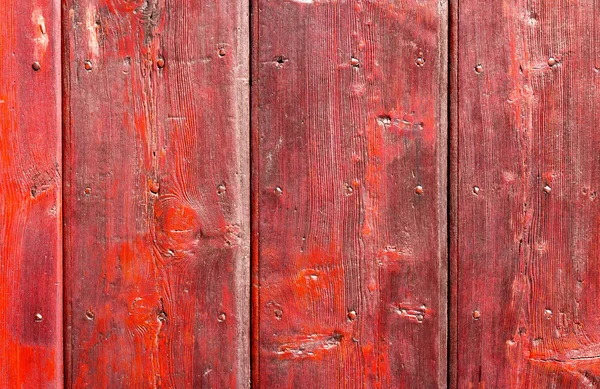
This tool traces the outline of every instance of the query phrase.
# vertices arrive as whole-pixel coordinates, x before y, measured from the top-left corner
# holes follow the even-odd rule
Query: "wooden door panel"
[[[257,387],[339,388],[378,387],[415,388],[445,387],[446,381],[446,69],[446,5],[435,1],[406,2],[370,1],[258,1],[253,1],[253,132],[254,346],[253,384]]]
[[[34,2],[8,0],[0,2],[0,129],[0,388],[62,388],[62,287],[61,206],[61,102],[60,73],[61,63],[60,2],[55,0],[42,0]]]
[[[451,376],[456,387],[517,388],[586,388],[600,385],[600,364],[598,246],[600,212],[597,195],[600,178],[598,155],[600,136],[597,130],[600,73],[598,52],[600,7],[592,1],[519,1],[507,0],[492,2],[460,0],[457,11],[456,111],[453,153],[456,182],[453,207],[455,253],[453,257],[456,273],[453,288],[456,292],[455,319],[452,333],[456,338],[452,355],[457,360]]]
[[[66,382],[69,387],[232,387],[249,387],[249,166],[248,5],[243,1],[206,1],[70,0],[65,3],[62,22],[65,33],[65,238],[67,350]]]

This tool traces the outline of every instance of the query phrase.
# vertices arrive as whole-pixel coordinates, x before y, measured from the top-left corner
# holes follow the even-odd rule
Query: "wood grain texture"
[[[440,388],[446,386],[446,208],[447,8],[445,2],[429,1],[267,1],[253,1],[253,137],[254,343],[253,386],[265,388],[291,387],[304,388]]]
[[[131,388],[249,388],[249,167],[248,4],[243,1],[125,0],[66,0],[63,9],[65,84],[65,205],[66,337],[66,382],[68,387]]]
[[[0,117],[0,268],[0,388],[62,388],[62,272],[61,224],[61,166],[60,15],[59,0],[42,0],[34,2],[8,0],[0,2]]]
[[[457,271],[456,341],[454,380],[460,388],[600,388],[600,293],[599,262],[600,212],[598,195],[600,178],[599,154],[600,136],[597,130],[600,92],[599,5],[596,1],[520,0],[489,1],[461,0],[458,6],[458,71],[457,78],[456,175],[457,192],[455,206],[457,255],[453,255]]]

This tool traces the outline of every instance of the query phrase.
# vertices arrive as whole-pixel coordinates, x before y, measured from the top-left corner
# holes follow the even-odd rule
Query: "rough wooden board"
[[[0,291],[0,388],[62,388],[62,355],[61,194],[61,140],[60,45],[60,1],[41,0],[34,3],[15,0],[0,1],[0,145]]]
[[[457,270],[456,341],[456,363],[452,375],[459,388],[588,388],[600,386],[600,317],[597,310],[600,297],[599,261],[600,212],[598,195],[600,182],[598,114],[600,76],[599,33],[600,9],[595,1],[489,1],[461,0],[458,6],[458,76],[456,87],[458,105],[457,146],[457,199],[453,212],[457,221],[457,255],[453,256]],[[480,74],[474,70],[480,64]]]
[[[256,387],[347,388],[369,387],[428,388],[446,387],[446,205],[447,11],[445,3],[433,1],[388,2],[278,1],[253,1],[253,131],[254,299],[253,383]]]
[[[66,380],[68,387],[239,387],[249,387],[249,241],[248,4],[243,1],[123,0],[67,0],[63,9],[65,83],[65,237],[67,352]]]

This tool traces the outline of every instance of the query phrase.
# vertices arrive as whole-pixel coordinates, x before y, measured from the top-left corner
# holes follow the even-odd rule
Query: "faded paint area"
[[[45,19],[43,15],[43,11],[41,8],[37,8],[32,12],[32,17],[34,36],[35,47],[34,48],[35,58],[39,60],[45,57],[49,42],[49,38]]]
[[[98,29],[100,28],[100,24],[97,20],[97,11],[94,5],[90,4],[86,9],[85,14],[85,28],[88,34],[87,38],[88,42],[88,51],[89,55],[86,56],[86,60],[98,59],[100,54],[100,50],[98,38]]]

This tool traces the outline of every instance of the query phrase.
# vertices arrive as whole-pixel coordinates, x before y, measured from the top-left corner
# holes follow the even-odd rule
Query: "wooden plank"
[[[425,0],[416,2],[287,0],[274,2],[255,0],[254,7],[253,105],[254,285],[254,345],[253,384],[257,387],[347,388],[372,387],[427,388],[446,387],[446,205],[447,11],[445,2]]]
[[[456,346],[454,378],[458,388],[591,388],[600,385],[600,317],[597,310],[600,299],[599,259],[600,211],[598,203],[600,172],[598,161],[600,135],[597,130],[600,92],[599,7],[595,1],[490,1],[460,0],[458,11],[457,134],[456,204],[453,212],[457,218],[457,255],[453,257],[457,267]]]
[[[123,0],[66,0],[63,13],[65,80],[65,248],[67,340],[66,384],[70,387],[223,387],[249,388],[249,168],[248,5],[245,1]]]
[[[62,388],[62,327],[61,166],[60,2],[56,0],[41,0],[34,2],[8,0],[0,2],[0,148],[0,276],[0,388]]]

